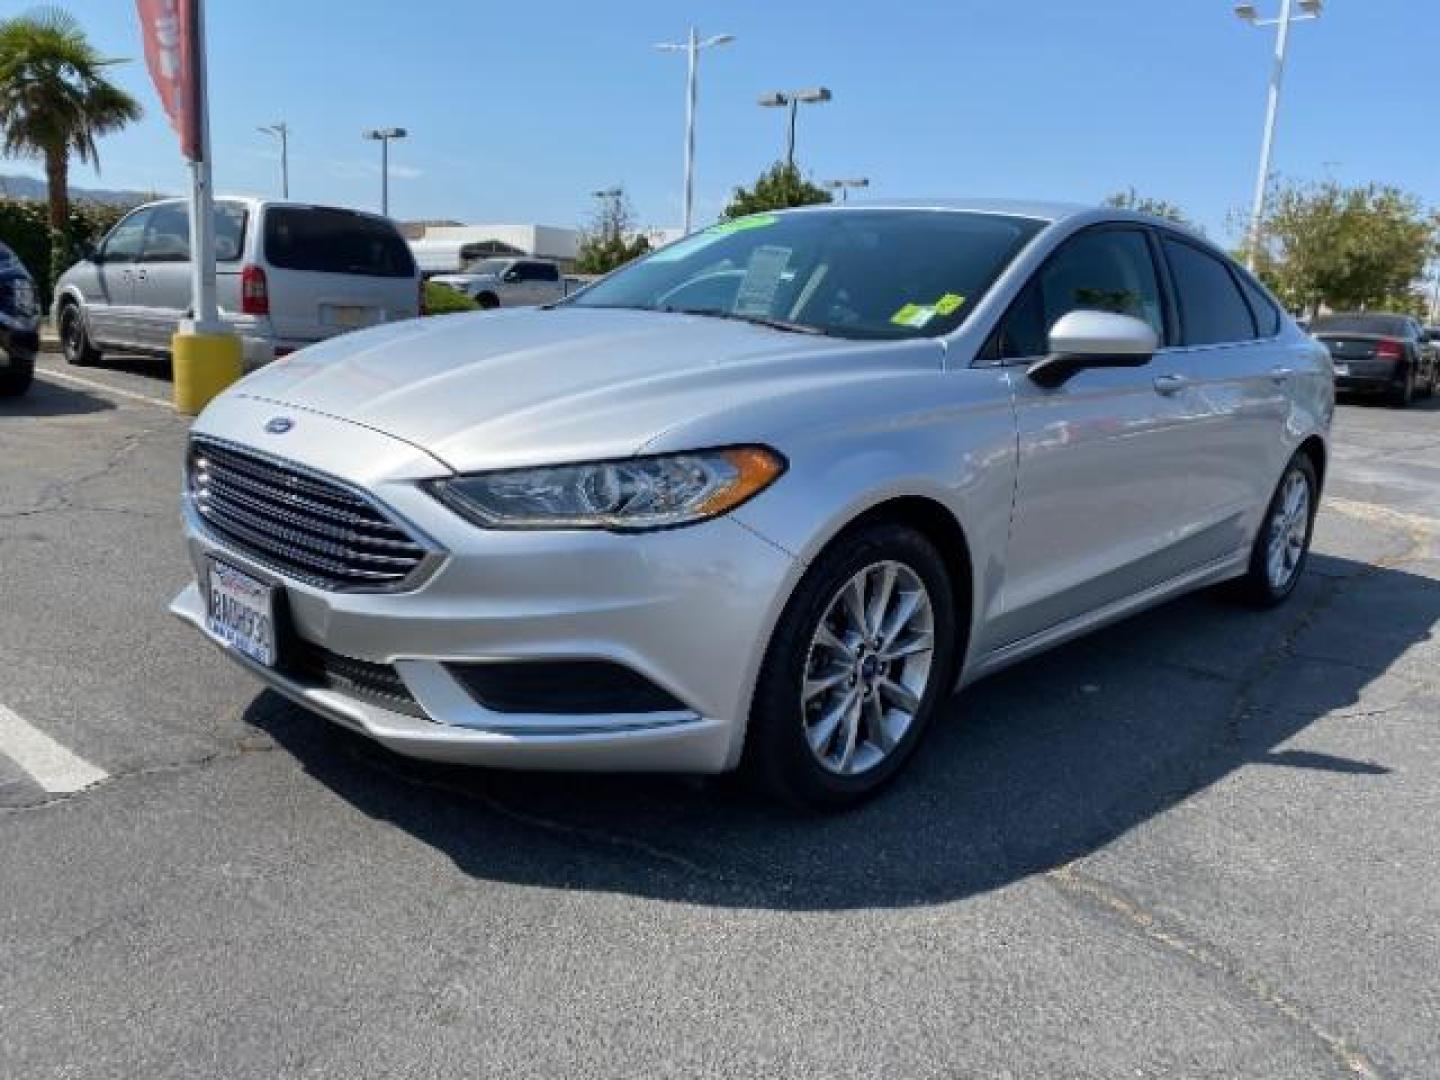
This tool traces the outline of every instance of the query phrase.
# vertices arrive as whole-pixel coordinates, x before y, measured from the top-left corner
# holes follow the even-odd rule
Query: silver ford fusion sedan
[[[319,344],[252,375],[215,400],[193,426],[183,504],[196,578],[171,608],[284,695],[405,755],[518,768],[748,772],[772,791],[813,806],[838,807],[869,795],[898,772],[954,689],[1064,640],[1187,591],[1229,579],[1260,605],[1284,601],[1303,572],[1327,457],[1334,384],[1328,356],[1245,271],[1204,240],[1169,223],[1122,211],[996,202],[932,202],[804,209],[730,220],[669,246],[554,306],[396,323]]]

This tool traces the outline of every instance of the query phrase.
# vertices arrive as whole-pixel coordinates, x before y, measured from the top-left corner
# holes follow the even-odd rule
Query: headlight
[[[519,529],[601,528],[616,530],[660,528],[696,522],[724,514],[760,492],[784,472],[785,460],[775,451],[759,446],[738,447],[583,464],[496,471],[434,482],[430,490],[456,512],[485,527]]]

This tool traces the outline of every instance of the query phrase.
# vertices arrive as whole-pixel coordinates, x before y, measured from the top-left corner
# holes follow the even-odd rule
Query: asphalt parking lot
[[[77,371],[47,355],[30,398],[0,404],[0,737],[35,730],[25,767],[0,753],[0,1077],[567,1077],[571,1076],[896,1077],[1435,1077],[1440,1070],[1440,401],[1406,410],[1344,405],[1310,573],[1287,607],[1257,615],[1209,593],[1175,603],[983,682],[954,703],[913,769],[883,798],[858,812],[828,819],[790,816],[723,781],[506,775],[402,761],[267,694],[164,612],[186,578],[175,509],[185,422],[162,404],[170,391],[154,361]]]

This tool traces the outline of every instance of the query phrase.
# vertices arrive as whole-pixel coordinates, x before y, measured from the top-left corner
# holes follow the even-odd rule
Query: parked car
[[[1381,313],[1338,313],[1315,318],[1310,328],[1311,334],[1326,346],[1333,360],[1337,389],[1346,393],[1385,395],[1393,405],[1405,407],[1417,396],[1431,396],[1440,382],[1440,368],[1435,349],[1429,346],[1419,322],[1410,316]]]
[[[530,306],[552,303],[562,298],[567,290],[559,266],[555,263],[538,259],[489,258],[472,263],[464,273],[434,275],[431,280],[454,288],[477,302],[484,310],[499,307]]]
[[[218,301],[222,316],[242,338],[247,366],[255,366],[346,331],[417,316],[421,310],[421,280],[413,256],[393,223],[385,217],[349,209],[261,199],[221,198],[214,205]],[[188,209],[186,201],[170,199],[143,205],[121,219],[91,254],[66,272],[58,283],[52,310],[66,360],[78,364],[98,362],[103,351],[166,353],[181,320],[190,317],[192,293]]]
[[[39,309],[33,278],[26,267],[8,246],[0,242],[0,397],[16,397],[24,394],[32,383],[36,356],[39,349]]]
[[[900,770],[954,689],[1058,643],[1187,591],[1228,580],[1263,606],[1285,601],[1303,572],[1326,464],[1335,387],[1329,357],[1248,273],[1203,239],[1165,221],[1127,211],[1012,203],[961,202],[810,208],[725,222],[623,268],[555,307],[392,326],[337,340],[250,376],[214,400],[193,426],[183,507],[196,579],[171,607],[271,686],[321,714],[407,755],[521,768],[720,771],[741,767],[779,795],[829,808],[867,797]],[[744,267],[723,300],[712,289],[717,267]],[[687,282],[706,282],[704,307],[681,303]]]

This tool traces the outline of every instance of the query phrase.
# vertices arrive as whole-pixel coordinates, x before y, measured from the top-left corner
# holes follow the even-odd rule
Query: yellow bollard
[[[190,415],[197,415],[211,399],[240,378],[243,373],[242,346],[240,338],[232,333],[206,334],[181,332],[172,336],[173,378],[173,401],[177,411]]]

